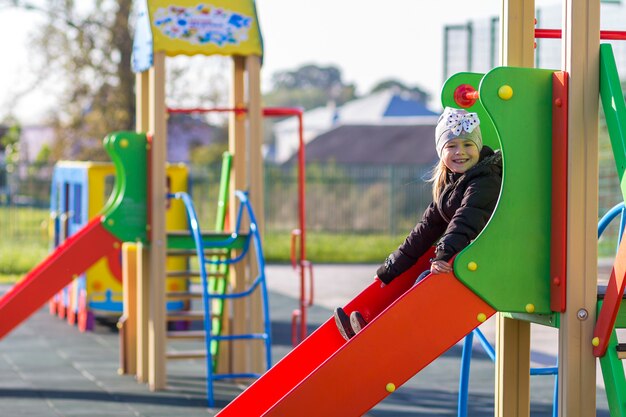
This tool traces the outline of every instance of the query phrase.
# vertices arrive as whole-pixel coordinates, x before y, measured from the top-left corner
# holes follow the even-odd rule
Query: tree
[[[2,137],[0,137],[0,145],[4,150],[4,154],[6,169],[6,171],[10,173],[15,170],[19,162],[19,158],[21,127],[17,121],[11,119],[7,121],[8,128]]]
[[[325,105],[331,100],[339,106],[355,98],[355,86],[351,84],[345,84],[342,79],[341,70],[334,66],[322,67],[310,64],[297,69],[276,72],[271,76],[272,91],[264,97],[266,103],[271,106],[293,106],[301,107],[306,110]]]
[[[422,103],[427,103],[430,98],[429,94],[417,86],[413,87],[409,87],[400,81],[395,79],[389,79],[382,81],[375,85],[370,92],[370,94],[389,89],[394,89],[399,92],[403,93],[407,93],[416,100]]]
[[[36,11],[46,16],[46,23],[33,33],[33,51],[38,58],[35,71],[43,81],[46,77],[63,80],[63,93],[58,100],[59,104],[53,115],[59,140],[55,154],[61,152],[62,156],[103,160],[108,159],[101,145],[102,138],[110,131],[132,129],[135,109],[134,92],[134,76],[131,70],[132,30],[129,20],[132,0],[94,0],[87,8],[84,2],[69,0],[47,0],[36,3],[26,0],[4,0],[5,4]]]

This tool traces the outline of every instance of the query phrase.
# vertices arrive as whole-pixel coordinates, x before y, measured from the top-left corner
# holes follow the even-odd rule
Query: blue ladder
[[[211,346],[221,341],[246,340],[259,339],[264,341],[266,365],[268,370],[271,366],[271,327],[269,313],[268,293],[265,276],[265,261],[256,219],[246,192],[236,190],[235,194],[239,201],[239,205],[234,232],[226,239],[208,243],[203,240],[193,202],[189,194],[182,192],[168,195],[168,197],[182,200],[186,209],[191,234],[195,243],[196,255],[199,261],[199,266],[203,298],[204,322],[207,376],[207,400],[209,408],[215,406],[213,383],[217,380],[240,378],[257,378],[262,375],[258,373],[233,373],[215,374]],[[259,333],[234,334],[228,335],[214,334],[213,329],[211,309],[213,299],[234,299],[250,296],[258,287],[261,291],[263,315],[263,332]],[[245,291],[230,293],[212,293],[209,289],[209,285],[207,277],[207,265],[230,265],[242,261],[249,252],[251,240],[254,248],[259,274]],[[233,242],[243,236],[240,232],[244,211],[247,215],[249,220],[249,231],[246,237],[242,252],[235,257],[226,259],[207,259],[205,255],[205,248],[222,248],[232,246]]]

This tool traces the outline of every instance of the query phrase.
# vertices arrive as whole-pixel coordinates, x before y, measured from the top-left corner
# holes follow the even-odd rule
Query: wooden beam
[[[140,243],[137,246],[136,297],[136,319],[137,323],[136,336],[136,377],[138,382],[143,383],[148,383],[148,317],[149,295],[148,291],[149,285],[149,273],[147,263],[148,259],[144,245]],[[149,70],[136,74],[136,132],[148,132],[150,120],[150,81]]]
[[[231,185],[229,197],[229,217],[233,228],[238,208],[238,201],[235,195],[235,190],[247,190],[249,185],[248,156],[249,150],[246,135],[246,125],[247,115],[243,113],[232,113],[229,120],[229,149],[233,156],[233,161],[231,177]],[[233,64],[231,96],[231,108],[246,108],[245,89],[246,82],[245,75],[246,69],[245,58],[240,56],[233,56]],[[221,347],[227,348],[230,353],[229,362],[230,367],[229,372],[248,372],[249,360],[249,354],[248,343],[231,343]],[[231,334],[247,333],[249,319],[246,299],[232,299],[232,308]],[[246,287],[246,266],[243,261],[230,266],[230,278],[233,285],[233,291],[238,292],[243,291]],[[223,354],[227,352],[227,349],[221,349],[217,370],[221,372],[226,364]]]
[[[154,52],[154,64],[150,71],[150,130],[153,136],[150,155],[150,184],[148,205],[150,212],[150,248],[149,257],[150,281],[149,290],[150,294],[149,319],[148,327],[149,335],[149,386],[152,391],[164,389],[166,385],[165,357],[166,330],[165,311],[166,241],[165,220],[166,202],[166,175],[165,171],[167,131],[165,99],[165,54],[161,52]]]
[[[149,82],[149,72],[147,71],[136,74],[136,93],[135,97],[136,103],[136,131],[140,133],[149,131],[149,103],[150,99]]]
[[[565,0],[563,11],[562,63],[569,74],[568,142],[567,267],[566,312],[561,314],[561,325],[559,337],[559,416],[576,417],[596,416],[596,363],[591,342],[596,315],[597,280],[598,157],[599,44],[600,40],[600,0]]]
[[[122,267],[123,301],[123,313],[118,323],[121,341],[120,346],[120,373],[125,374],[136,375],[137,371],[137,244],[126,242],[122,244]]]
[[[498,417],[528,417],[530,413],[530,323],[513,319],[505,318],[500,313],[496,317],[496,346],[495,407],[494,414]],[[501,66],[534,67],[534,0],[504,0],[501,15]]]
[[[259,56],[251,55],[246,57],[247,90],[248,106],[248,126],[249,181],[250,201],[255,212],[259,233],[262,234],[264,229],[264,215],[263,158],[262,154],[263,136],[263,119],[261,101],[261,83],[260,79],[261,65]],[[250,317],[248,332],[263,333],[264,329],[262,295],[260,289],[251,294],[248,305]],[[264,340],[255,340],[250,342],[251,372],[263,373],[266,369]],[[249,273],[247,285],[249,286],[259,273],[256,253],[252,253],[248,260]]]
[[[502,66],[513,66],[530,68],[534,67],[534,34],[535,0],[504,0],[501,15],[501,57],[500,61]]]
[[[149,306],[149,253],[146,247],[140,241],[137,245],[137,287],[136,296],[137,308],[136,312],[137,316],[137,372],[136,370],[137,381],[141,383],[147,383],[149,372],[149,341],[148,334]]]

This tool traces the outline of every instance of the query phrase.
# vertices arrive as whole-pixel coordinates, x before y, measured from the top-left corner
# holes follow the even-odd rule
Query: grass
[[[0,207],[0,283],[14,282],[30,270],[45,257],[48,252],[47,221],[49,217],[49,210],[41,208],[30,208]]]
[[[397,248],[402,241],[404,237],[392,237],[384,235],[339,234],[320,233],[306,233],[306,258],[314,263],[382,263],[388,254]],[[291,244],[291,236],[287,233],[266,233],[264,240],[264,253],[268,262],[290,262]]]
[[[13,283],[45,258],[48,252],[48,245],[45,233],[45,226],[49,211],[45,209],[13,209],[10,214],[5,208],[0,207],[0,231],[4,235],[0,242],[0,283]],[[364,263],[379,264],[403,241],[404,236],[352,234],[339,234],[308,232],[306,242],[306,258],[315,264],[328,263]],[[286,232],[267,232],[264,238],[264,254],[268,263],[290,263],[292,234]],[[599,242],[598,249],[599,257],[614,257],[616,244],[616,233],[606,233]]]
[[[48,246],[40,243],[24,242],[2,241],[0,244],[0,283],[9,283],[14,282],[30,270],[45,258],[48,252]]]
[[[306,258],[314,263],[382,263],[387,255],[397,247],[402,241],[403,237],[394,238],[382,235],[340,235],[324,233],[308,233],[306,241]],[[48,252],[48,244],[22,241],[5,241],[0,242],[0,283],[13,283],[44,259]],[[265,235],[264,254],[268,263],[289,263],[291,250],[291,234],[286,233],[269,233]]]

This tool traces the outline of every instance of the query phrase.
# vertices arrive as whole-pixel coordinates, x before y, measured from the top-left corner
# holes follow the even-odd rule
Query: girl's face
[[[446,143],[443,148],[441,158],[447,168],[456,173],[464,173],[476,164],[479,159],[479,151],[475,143],[468,139],[456,138]]]

